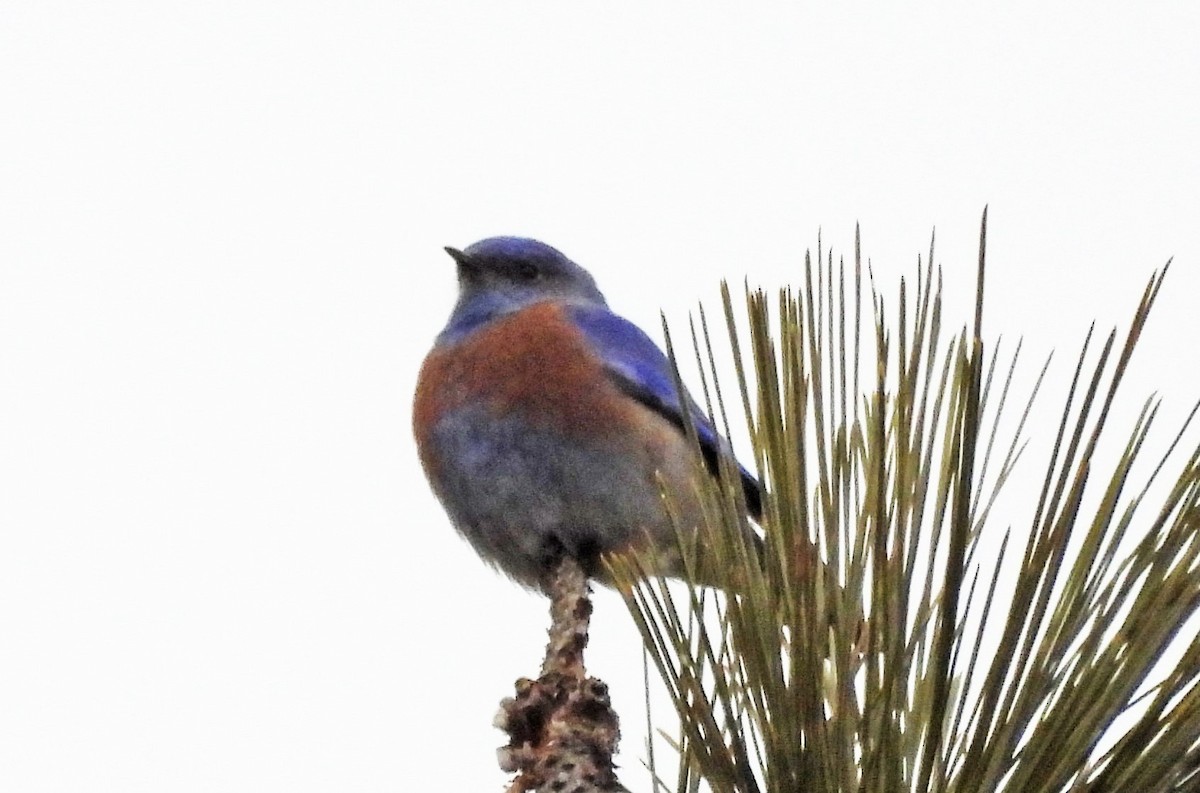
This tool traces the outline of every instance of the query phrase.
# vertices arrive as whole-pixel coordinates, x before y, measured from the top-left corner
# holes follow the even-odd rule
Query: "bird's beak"
[[[473,280],[479,274],[479,264],[472,256],[454,247],[447,246],[443,249],[455,260],[457,267],[457,271],[459,279]]]

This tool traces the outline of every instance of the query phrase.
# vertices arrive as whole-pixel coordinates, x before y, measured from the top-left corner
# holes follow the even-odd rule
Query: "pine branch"
[[[628,793],[617,779],[612,758],[619,738],[618,718],[611,705],[606,684],[599,680],[587,677],[583,658],[592,610],[586,574],[577,562],[564,556],[544,587],[551,600],[551,624],[547,649],[540,678],[517,680],[515,697],[503,700],[495,725],[509,734],[511,742],[498,753],[502,771],[519,774],[508,789],[509,793]]]

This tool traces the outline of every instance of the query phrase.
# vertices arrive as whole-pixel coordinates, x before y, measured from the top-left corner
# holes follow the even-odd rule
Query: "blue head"
[[[489,321],[540,302],[551,300],[583,305],[605,306],[606,302],[590,274],[554,248],[532,239],[516,237],[493,237],[478,242],[461,251],[450,247],[445,249],[456,262],[458,271],[459,297],[449,322],[439,339],[452,340]]]

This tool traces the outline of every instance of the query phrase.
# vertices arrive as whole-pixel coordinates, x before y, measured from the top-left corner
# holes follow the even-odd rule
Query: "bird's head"
[[[446,251],[457,264],[459,297],[446,334],[457,335],[490,320],[543,301],[559,301],[576,304],[605,306],[606,302],[590,274],[553,247],[532,239],[517,237],[494,237],[477,242],[463,250],[447,247]]]

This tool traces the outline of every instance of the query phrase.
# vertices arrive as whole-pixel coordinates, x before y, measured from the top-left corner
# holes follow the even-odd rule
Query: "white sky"
[[[851,252],[854,224],[888,294],[936,230],[948,289],[964,307],[971,295],[979,214],[990,203],[989,334],[1025,335],[1032,361],[1059,347],[1056,383],[1092,318],[1104,328],[1127,321],[1150,271],[1177,257],[1126,394],[1133,408],[1154,390],[1167,398],[1160,439],[1200,393],[1195,337],[1200,333],[1200,13],[1192,3],[1041,5],[1014,10],[839,4],[836,10],[621,8],[608,4],[302,3],[57,3],[8,0],[0,10],[0,790],[19,791],[501,790],[491,718],[516,677],[537,672],[545,624],[544,603],[485,569],[453,532],[423,481],[408,425],[416,369],[455,297],[451,263],[440,249],[500,233],[539,236],[591,269],[615,308],[657,334],[659,308],[679,322],[699,299],[714,307],[720,277],[773,287],[794,280],[819,228],[837,253]],[[647,790],[638,768],[644,737],[640,650],[616,596],[599,595],[590,669],[611,683],[625,730],[625,783]]]

